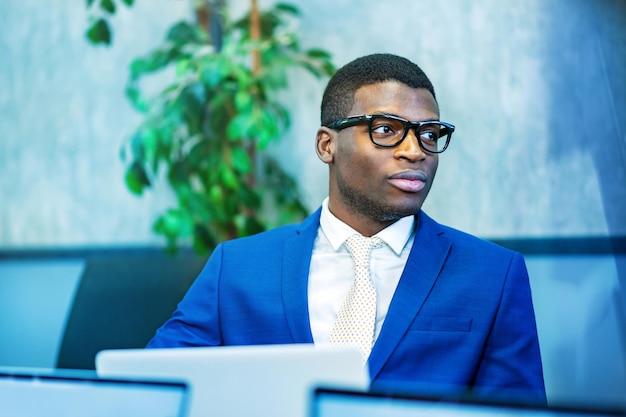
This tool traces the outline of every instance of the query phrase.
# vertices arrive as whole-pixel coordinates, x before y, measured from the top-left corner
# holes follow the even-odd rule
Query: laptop
[[[519,403],[487,401],[467,398],[461,399],[380,393],[338,389],[331,387],[317,387],[312,396],[309,417],[344,417],[348,416],[373,417],[529,417],[625,417],[625,410],[610,410],[539,406]]]
[[[11,370],[0,369],[0,415],[16,417],[185,417],[188,397],[188,388],[185,382],[162,381],[133,379],[114,379],[98,377],[94,372],[67,372],[48,370],[37,370],[26,368],[16,368]]]
[[[306,417],[310,398],[315,387],[323,385],[349,389],[364,390],[369,387],[369,375],[367,367],[363,363],[359,352],[356,348],[316,347],[311,344],[288,344],[282,345],[207,347],[154,349],[103,350],[96,355],[96,370],[100,376],[126,376],[168,378],[182,378],[190,383],[191,393],[189,417],[265,416],[280,417]]]

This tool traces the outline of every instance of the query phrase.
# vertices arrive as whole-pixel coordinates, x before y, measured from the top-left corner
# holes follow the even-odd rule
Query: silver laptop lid
[[[180,417],[186,417],[188,390],[186,383],[175,381],[148,381],[137,379],[115,379],[98,377],[94,372],[64,371],[24,369],[0,369],[0,415],[15,417]]]
[[[500,401],[490,401],[467,398],[446,398],[356,391],[319,387],[313,394],[309,417],[343,417],[348,416],[373,417],[529,417],[626,417],[624,410],[590,409],[559,407],[551,407]]]
[[[142,349],[108,350],[100,352],[96,358],[96,369],[99,374],[105,376],[130,376],[168,378],[182,378],[188,381],[191,389],[191,401],[189,417],[269,416],[276,417],[306,417],[308,406],[313,389],[321,385],[366,390],[369,386],[369,374],[361,359],[360,352],[355,348],[316,347],[311,344],[287,344],[280,345]]]

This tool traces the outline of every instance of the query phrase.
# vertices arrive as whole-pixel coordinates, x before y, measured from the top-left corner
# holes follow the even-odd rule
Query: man
[[[423,390],[447,393],[466,387],[485,395],[523,394],[529,399],[546,401],[541,362],[527,272],[522,255],[436,223],[421,210],[438,167],[438,154],[445,151],[455,126],[439,121],[439,111],[432,83],[417,65],[403,58],[386,53],[362,57],[341,68],[330,80],[322,99],[321,122],[316,141],[317,156],[329,167],[329,196],[318,210],[299,225],[293,225],[220,244],[170,320],[162,326],[147,347],[238,345],[295,343],[347,343],[361,346],[372,377],[372,389]],[[355,250],[348,239],[354,234],[369,255],[369,266],[353,259]],[[345,333],[345,321],[362,320],[356,335]],[[369,312],[361,316],[345,296],[362,301]],[[368,277],[357,285],[359,275]]]

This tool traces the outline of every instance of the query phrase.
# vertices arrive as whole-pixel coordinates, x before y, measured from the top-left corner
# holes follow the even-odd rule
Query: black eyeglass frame
[[[395,115],[382,113],[380,114],[369,114],[358,116],[352,116],[337,120],[328,124],[328,128],[338,131],[364,122],[368,122],[368,131],[371,142],[377,146],[389,148],[397,146],[406,138],[408,132],[411,127],[414,131],[420,148],[426,152],[436,154],[444,152],[447,148],[450,142],[451,136],[455,129],[455,125],[437,120],[432,120],[420,122],[413,122]],[[400,139],[391,144],[381,144],[376,142],[372,135],[372,122],[378,118],[388,118],[402,122],[404,126],[404,132]],[[419,132],[422,126],[436,124],[442,126],[447,129],[446,136],[446,142],[441,150],[434,151],[425,147],[423,143]]]

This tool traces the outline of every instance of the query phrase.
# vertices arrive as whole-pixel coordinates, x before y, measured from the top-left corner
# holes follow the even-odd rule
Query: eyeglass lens
[[[378,145],[383,146],[394,146],[400,142],[406,135],[406,130],[412,127],[410,123],[405,121],[381,116],[371,118],[370,125],[370,135],[373,142]],[[423,148],[433,152],[441,152],[445,147],[448,139],[449,131],[447,127],[437,122],[419,124],[419,129],[414,130]],[[413,125],[414,128],[418,126]]]

